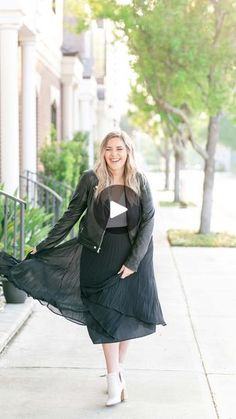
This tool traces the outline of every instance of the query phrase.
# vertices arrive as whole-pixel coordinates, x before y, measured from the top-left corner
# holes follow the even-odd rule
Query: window
[[[55,100],[51,106],[51,123],[56,129],[57,125],[57,110],[56,103]]]
[[[52,9],[55,14],[56,12],[56,0],[52,0]]]

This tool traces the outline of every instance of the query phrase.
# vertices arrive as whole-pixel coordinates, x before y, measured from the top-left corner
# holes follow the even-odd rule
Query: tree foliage
[[[164,111],[173,113],[181,119],[185,119],[189,116],[201,112],[205,112],[209,115],[214,115],[222,110],[233,111],[235,104],[235,88],[236,65],[235,42],[236,12],[236,2],[232,0],[219,1],[215,0],[169,0],[147,1],[134,0],[129,5],[119,5],[119,1],[111,0],[101,0],[98,4],[97,0],[90,0],[90,4],[95,15],[112,19],[116,23],[117,35],[125,40],[133,57],[132,66],[137,75],[137,81],[136,86],[147,96],[151,96],[158,107]]]
[[[73,32],[80,33],[88,29],[89,25],[91,21],[91,12],[89,7],[87,1],[83,0],[65,0],[64,5],[64,10],[66,18],[65,23],[65,28]],[[77,22],[75,26],[74,24],[74,17],[76,17]],[[72,20],[71,22],[71,18],[72,16]]]

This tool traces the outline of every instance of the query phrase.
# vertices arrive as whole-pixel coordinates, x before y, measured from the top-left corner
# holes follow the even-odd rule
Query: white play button
[[[128,209],[125,207],[113,201],[110,201],[110,218],[113,218],[127,211]]]
[[[98,225],[102,228],[103,232],[107,227],[109,225],[108,220],[112,221],[111,227],[120,226],[126,226],[127,221],[127,228],[129,231],[139,224],[142,215],[141,212],[141,204],[140,197],[130,188],[126,186],[122,185],[112,185],[102,190],[102,191],[98,196],[98,199],[94,199],[93,213]],[[116,229],[123,234],[123,229]]]

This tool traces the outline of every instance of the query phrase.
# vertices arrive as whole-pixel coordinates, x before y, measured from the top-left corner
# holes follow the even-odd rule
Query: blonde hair
[[[140,173],[136,161],[134,147],[133,142],[126,132],[122,131],[110,131],[105,137],[102,141],[100,145],[100,150],[98,159],[94,166],[94,170],[99,180],[95,194],[96,197],[101,193],[103,189],[112,185],[112,176],[107,166],[105,159],[105,152],[107,144],[109,140],[116,137],[121,139],[123,141],[127,151],[127,157],[124,169],[124,185],[130,188],[140,197],[140,183],[137,174]]]

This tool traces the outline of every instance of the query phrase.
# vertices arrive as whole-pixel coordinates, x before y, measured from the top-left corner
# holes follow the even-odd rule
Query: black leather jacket
[[[76,222],[80,219],[78,238],[79,242],[93,251],[99,253],[102,249],[102,243],[104,234],[106,229],[101,227],[95,219],[93,208],[95,190],[98,183],[98,178],[93,170],[90,169],[83,172],[67,209],[63,215],[49,232],[47,237],[35,247],[37,251],[54,247],[60,243],[68,234]],[[128,233],[132,245],[130,253],[124,265],[134,271],[137,271],[139,265],[146,252],[151,239],[154,225],[154,209],[152,197],[148,181],[144,174],[138,173],[141,188],[141,192],[139,210],[136,215],[135,224],[132,219],[132,228],[128,228]],[[129,212],[127,210],[127,217],[128,227],[130,225],[128,216]],[[107,213],[107,220],[109,217],[109,210]]]

